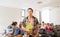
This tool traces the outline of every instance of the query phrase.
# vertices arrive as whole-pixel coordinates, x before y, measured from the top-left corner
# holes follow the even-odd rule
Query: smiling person
[[[32,8],[28,8],[27,11],[28,12],[28,16],[24,18],[24,20],[23,20],[23,26],[22,27],[22,29],[28,33],[29,37],[33,37],[34,36],[34,37],[37,37],[37,34],[38,34],[38,30],[36,30],[36,29],[39,29],[36,26],[38,26],[39,23],[38,22],[37,18],[33,16],[33,9]],[[34,33],[36,33],[35,35]],[[37,32],[34,32],[37,31]],[[35,29],[36,28],[36,29]]]

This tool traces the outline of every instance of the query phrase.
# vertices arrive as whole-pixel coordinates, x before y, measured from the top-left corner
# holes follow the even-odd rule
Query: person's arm
[[[22,29],[25,31],[26,29],[25,28],[26,18],[24,18],[23,21]]]
[[[18,32],[14,37],[22,37],[21,29],[19,27],[18,29],[17,33]]]
[[[12,37],[12,35],[11,34],[7,34],[8,37]]]
[[[39,25],[37,23],[36,29],[37,27],[37,32],[35,36],[36,37],[38,36],[39,30]]]
[[[36,20],[36,24],[37,32],[35,36],[36,37],[38,36],[39,30],[39,23],[37,17]]]
[[[22,37],[22,35],[20,34],[17,35],[13,37]]]
[[[27,30],[25,28],[22,24],[22,30],[25,31]]]
[[[30,30],[26,30],[25,25],[26,27],[25,22],[26,24],[26,18],[24,18],[23,21],[23,25],[21,26],[23,31],[29,32],[28,31]]]
[[[39,32],[39,23],[37,17],[36,19],[36,26]]]
[[[27,30],[26,29],[22,24],[22,30],[26,32],[30,32],[31,31]]]

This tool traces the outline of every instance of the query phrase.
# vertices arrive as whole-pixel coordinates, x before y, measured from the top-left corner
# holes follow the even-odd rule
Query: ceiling
[[[17,8],[23,8],[24,9],[30,7],[38,9],[44,7],[54,6],[52,7],[56,6],[60,6],[60,0],[0,0],[0,6],[8,7]]]

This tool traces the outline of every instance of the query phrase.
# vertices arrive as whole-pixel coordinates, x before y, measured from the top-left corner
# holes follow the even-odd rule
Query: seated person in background
[[[52,27],[48,22],[46,28],[45,26],[46,33],[48,37],[52,37],[54,34],[52,30],[54,29]]]
[[[45,29],[45,24],[43,20],[42,23],[40,27],[40,32],[43,33],[44,33]]]
[[[45,29],[45,24],[43,20],[40,28],[42,29]]]
[[[12,22],[11,26],[14,27],[11,29],[13,29],[12,33],[8,33],[8,35],[7,33],[8,37],[21,37],[21,31],[17,26],[17,22]]]
[[[48,22],[47,25],[45,28],[47,31],[51,31],[52,29],[52,27]]]

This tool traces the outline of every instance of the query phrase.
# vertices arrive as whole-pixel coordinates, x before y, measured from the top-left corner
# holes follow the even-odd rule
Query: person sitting
[[[46,33],[48,37],[52,37],[53,33],[52,30],[54,29],[52,27],[48,22],[46,28],[45,26]]]
[[[9,37],[23,37],[21,35],[21,31],[17,26],[17,22],[12,22],[11,26],[12,26],[13,31],[12,32],[7,34],[8,36]]]
[[[45,30],[50,31],[52,30],[52,28],[50,24],[48,22],[47,25],[45,28]]]
[[[45,24],[43,20],[42,23],[40,27],[40,32],[43,33],[44,33],[45,29]]]

